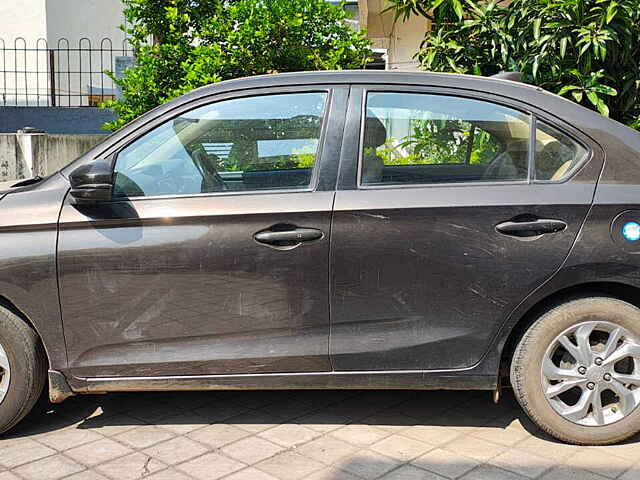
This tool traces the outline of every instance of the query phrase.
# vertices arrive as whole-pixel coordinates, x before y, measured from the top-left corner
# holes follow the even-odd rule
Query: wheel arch
[[[5,308],[10,311],[16,315],[23,321],[35,332],[43,346],[46,356],[47,365],[48,369],[51,364],[50,354],[43,336],[35,324],[17,305],[4,295],[0,294],[0,307]]]
[[[543,314],[555,306],[565,302],[570,299],[596,294],[613,297],[627,302],[640,308],[640,287],[619,282],[603,281],[593,281],[574,285],[558,290],[543,297],[527,309],[509,331],[500,355],[500,365],[499,376],[507,379],[513,353],[518,343],[528,328]]]

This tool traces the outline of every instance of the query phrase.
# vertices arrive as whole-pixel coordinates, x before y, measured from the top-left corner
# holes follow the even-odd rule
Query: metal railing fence
[[[69,107],[98,106],[102,101],[117,97],[117,86],[104,71],[116,71],[118,61],[133,59],[133,53],[126,39],[115,49],[112,39],[102,38],[96,46],[90,38],[80,38],[75,46],[66,38],[59,39],[53,48],[45,39],[39,39],[31,47],[23,37],[18,37],[13,41],[13,45],[8,45],[0,37],[0,106],[26,106],[39,107],[56,106]]]

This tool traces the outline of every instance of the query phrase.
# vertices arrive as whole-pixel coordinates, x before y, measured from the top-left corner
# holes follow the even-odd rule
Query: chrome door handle
[[[281,250],[289,250],[297,247],[306,242],[311,242],[322,239],[324,235],[323,231],[313,228],[307,228],[292,226],[282,226],[276,225],[256,233],[253,238],[257,242],[264,245]]]
[[[495,228],[497,232],[506,235],[518,237],[528,237],[537,236],[550,233],[554,233],[562,231],[566,229],[567,225],[564,221],[555,219],[537,219],[529,221],[508,221],[498,224]]]

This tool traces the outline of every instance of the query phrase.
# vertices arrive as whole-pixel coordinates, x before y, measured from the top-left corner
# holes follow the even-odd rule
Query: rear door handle
[[[508,221],[498,224],[495,228],[497,232],[506,235],[518,237],[529,237],[538,236],[549,233],[553,233],[562,231],[567,228],[567,224],[564,221],[555,219],[534,219],[536,220],[524,221]]]
[[[304,243],[319,240],[324,237],[324,232],[318,229],[298,227],[294,226],[283,226],[275,225],[268,229],[257,232],[254,236],[254,240],[259,243],[269,247],[281,250],[289,250],[297,247]]]

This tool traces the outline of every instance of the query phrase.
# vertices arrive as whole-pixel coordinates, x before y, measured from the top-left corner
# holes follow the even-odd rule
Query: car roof
[[[187,94],[196,96],[216,93],[223,89],[265,88],[270,87],[292,85],[328,84],[394,84],[444,86],[456,87],[470,84],[498,89],[508,87],[514,87],[518,89],[525,89],[535,92],[551,94],[538,87],[515,81],[498,78],[464,74],[427,72],[412,72],[397,70],[329,70],[320,71],[290,72],[260,75],[227,80],[201,87]]]

